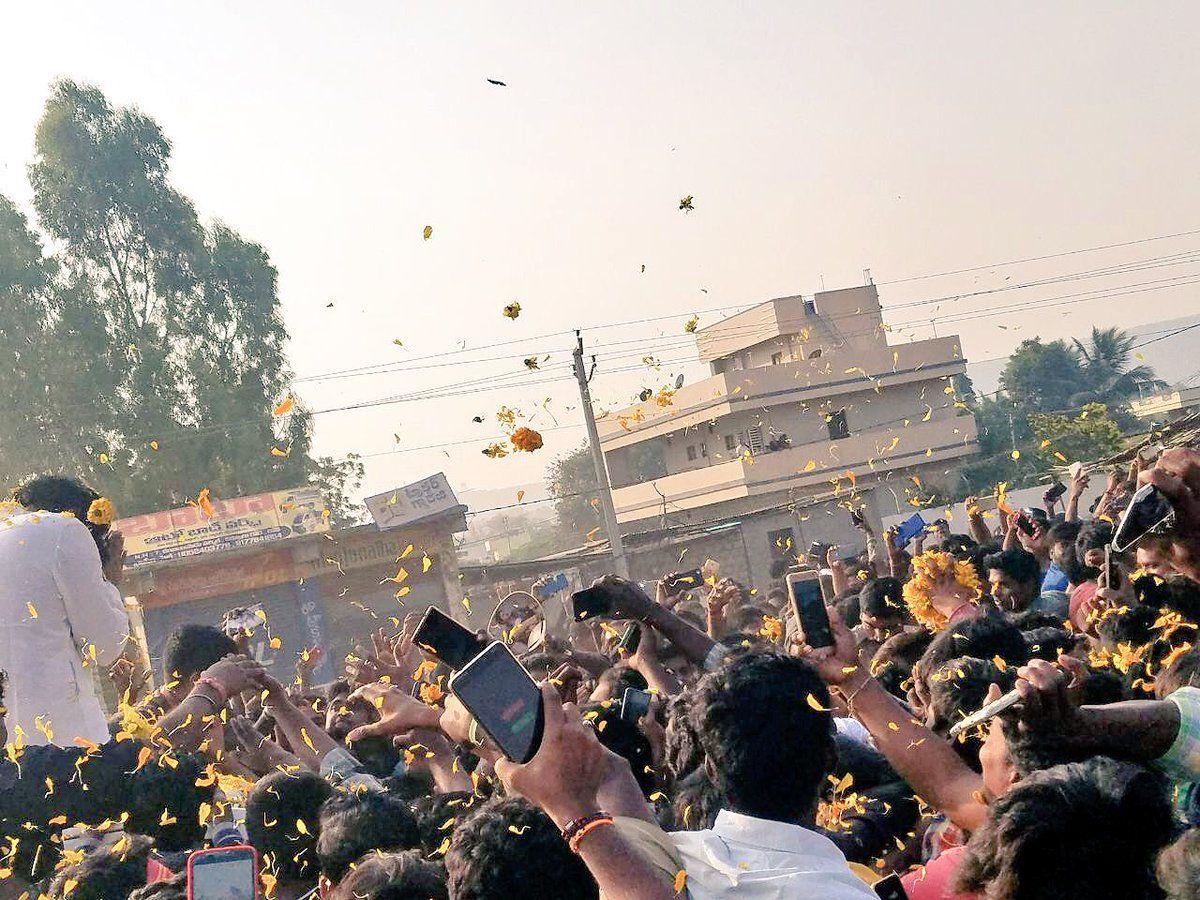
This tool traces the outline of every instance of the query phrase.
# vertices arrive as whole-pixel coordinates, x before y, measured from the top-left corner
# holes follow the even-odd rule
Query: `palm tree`
[[[1072,397],[1072,402],[1078,404],[1095,401],[1103,403],[1111,408],[1123,406],[1147,391],[1156,391],[1166,387],[1166,382],[1158,378],[1153,368],[1145,364],[1131,365],[1135,338],[1120,328],[1114,327],[1101,329],[1093,326],[1090,344],[1086,345],[1076,339],[1072,342],[1078,354],[1086,388]]]

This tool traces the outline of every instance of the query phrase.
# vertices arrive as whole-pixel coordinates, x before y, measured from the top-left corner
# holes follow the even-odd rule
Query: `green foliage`
[[[546,483],[550,494],[555,498],[555,512],[561,527],[579,538],[581,542],[586,534],[602,522],[600,512],[591,501],[597,496],[598,485],[589,446],[585,444],[557,458],[548,466]]]
[[[1010,357],[1000,377],[1001,388],[1010,398],[1028,408],[1047,412],[1066,409],[1074,396],[1085,388],[1085,380],[1076,350],[1061,339],[1043,344],[1039,338],[1026,339]]]
[[[361,462],[311,458],[311,417],[298,403],[289,415],[275,420],[270,411],[290,389],[291,375],[284,352],[287,335],[280,314],[276,272],[265,250],[220,222],[205,227],[190,201],[168,183],[170,144],[156,122],[136,110],[113,108],[99,90],[63,80],[55,85],[35,134],[36,158],[28,170],[40,227],[53,239],[56,252],[50,257],[14,204],[0,196],[0,342],[12,364],[0,378],[0,412],[10,424],[0,439],[0,478],[11,484],[33,471],[59,470],[79,473],[116,501],[122,516],[171,507],[208,486],[217,498],[310,484],[320,485],[339,520],[350,515],[347,494],[361,478]]]
[[[1106,405],[1099,403],[1088,403],[1075,417],[1060,415],[1035,413],[1030,415],[1030,424],[1038,443],[1034,452],[1044,467],[1060,466],[1078,460],[1087,460],[1114,454],[1122,448],[1121,428],[1110,418]]]

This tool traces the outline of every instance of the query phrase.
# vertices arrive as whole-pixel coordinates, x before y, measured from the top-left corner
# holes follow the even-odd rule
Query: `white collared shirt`
[[[718,814],[712,829],[694,832],[674,832],[669,835],[676,847],[687,875],[686,884],[692,900],[732,897],[756,900],[779,900],[810,897],[816,900],[869,900],[876,896],[850,869],[842,852],[825,836],[797,825],[763,819],[722,810]]]
[[[21,513],[0,522],[0,667],[8,676],[5,698],[8,741],[16,741],[19,727],[25,744],[71,746],[76,736],[98,744],[110,740],[104,713],[97,695],[94,674],[105,670],[122,651],[130,628],[120,591],[104,579],[98,549],[85,524],[52,512]]]

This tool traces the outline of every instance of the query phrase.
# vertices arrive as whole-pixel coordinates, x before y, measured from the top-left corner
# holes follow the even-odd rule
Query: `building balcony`
[[[596,421],[603,450],[609,451],[692,427],[696,427],[741,410],[762,408],[785,403],[817,401],[843,394],[956,375],[966,371],[958,337],[947,337],[891,346],[855,347],[810,359],[723,373],[686,386],[673,393],[670,405],[662,407],[653,400],[606,414]]]
[[[850,470],[860,480],[885,471],[958,458],[975,452],[977,435],[974,416],[965,414],[922,422],[914,420],[908,427],[897,426],[858,433],[841,440],[807,444],[722,462],[615,489],[612,493],[618,521],[624,523],[661,515],[665,501],[668,511],[688,510],[745,497],[820,486]]]

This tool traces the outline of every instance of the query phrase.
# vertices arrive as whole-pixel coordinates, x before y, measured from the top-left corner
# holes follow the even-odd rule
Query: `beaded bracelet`
[[[562,831],[563,838],[573,852],[578,853],[581,840],[590,832],[602,826],[614,824],[613,817],[605,812],[596,812],[573,820],[566,825]]]

